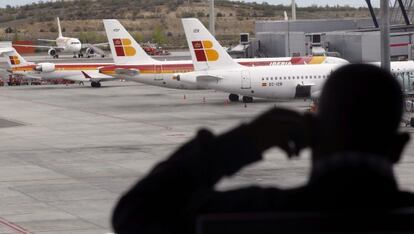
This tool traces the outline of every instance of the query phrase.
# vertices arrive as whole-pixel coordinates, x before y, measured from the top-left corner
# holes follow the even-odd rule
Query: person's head
[[[403,96],[400,85],[391,73],[376,66],[363,64],[353,64],[344,66],[333,72],[327,80],[322,91],[319,102],[319,108],[316,117],[316,123],[314,146],[314,159],[319,159],[338,152],[349,151],[353,151],[376,154],[383,156],[394,163],[398,161],[404,146],[409,139],[408,134],[402,134],[398,132],[403,111]]]

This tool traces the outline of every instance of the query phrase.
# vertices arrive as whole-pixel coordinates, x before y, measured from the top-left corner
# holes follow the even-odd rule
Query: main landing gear
[[[232,102],[238,102],[240,98],[239,99],[239,95],[235,94],[230,94],[229,96],[229,100]],[[242,97],[242,102],[245,103],[252,103],[253,101],[253,97],[245,96]]]
[[[99,82],[91,82],[91,87],[97,88],[101,87],[101,83]]]
[[[245,103],[252,103],[253,101],[253,97],[243,96],[242,100],[244,104]]]
[[[229,100],[232,102],[238,102],[239,100],[239,95],[235,94],[230,94],[229,96]]]

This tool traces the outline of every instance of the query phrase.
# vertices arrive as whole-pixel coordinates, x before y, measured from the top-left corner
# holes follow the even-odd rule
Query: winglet
[[[214,37],[207,29],[198,19],[192,18],[185,18],[187,19],[182,19],[182,21],[186,36],[188,44],[192,58],[195,70],[210,70],[227,68],[232,67],[242,67],[237,63],[233,59],[218,42]]]
[[[87,72],[82,71],[81,72],[84,76],[86,79],[90,79],[93,78],[86,73]]]
[[[138,63],[141,64],[150,64],[158,62],[148,55],[130,34],[122,25],[118,20],[112,19],[105,19],[103,21],[110,46],[112,55],[116,65],[134,64]]]

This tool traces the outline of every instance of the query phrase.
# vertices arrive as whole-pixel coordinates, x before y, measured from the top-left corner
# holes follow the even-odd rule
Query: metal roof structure
[[[389,1],[390,7],[390,21],[392,25],[410,25],[413,23],[414,19],[414,0],[391,0]],[[371,3],[371,0],[365,0],[370,11],[374,24],[377,28],[379,27],[377,14]]]

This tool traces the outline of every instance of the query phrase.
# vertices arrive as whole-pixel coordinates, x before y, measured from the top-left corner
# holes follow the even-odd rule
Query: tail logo
[[[213,48],[213,44],[211,41],[207,40],[203,41],[192,41],[192,43],[196,57],[197,61],[200,62],[213,61],[217,61],[219,57],[219,56],[218,52],[214,49],[211,48]]]
[[[10,61],[12,65],[17,65],[21,64],[21,62],[19,58],[17,57],[19,56],[9,56]]]
[[[126,56],[128,57],[136,55],[136,51],[135,48],[132,47],[132,43],[130,39],[124,38],[125,39],[116,38],[118,39],[113,39],[114,47],[115,47],[116,55],[120,57],[124,57]]]

